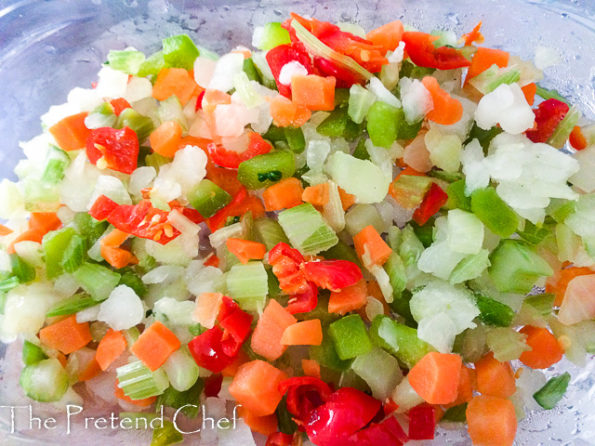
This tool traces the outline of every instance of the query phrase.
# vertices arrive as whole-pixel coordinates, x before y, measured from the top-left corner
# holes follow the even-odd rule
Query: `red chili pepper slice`
[[[306,279],[312,282],[321,288],[336,292],[342,289],[355,284],[363,277],[360,268],[352,262],[344,260],[326,260],[322,261],[313,261],[304,263],[304,271]]]
[[[410,409],[409,414],[410,421],[409,422],[409,439],[416,440],[433,439],[435,431],[436,425],[434,409],[431,405],[424,403]]]
[[[211,160],[219,166],[233,169],[237,169],[242,162],[263,154],[270,152],[272,149],[272,145],[261,137],[263,136],[256,132],[251,132],[249,136],[249,140],[247,148],[241,152],[227,149],[220,144],[210,143],[207,146],[207,152]]]
[[[215,373],[219,373],[233,362],[234,358],[227,355],[224,351],[222,343],[224,332],[220,327],[215,326],[192,339],[188,344],[189,350],[198,366],[208,369]]]
[[[433,43],[438,37],[422,32],[415,32],[409,31],[403,33],[402,39],[405,43],[405,48],[409,57],[413,63],[419,66],[447,70],[470,66],[470,61],[458,50],[454,48],[444,46],[436,48]]]
[[[117,130],[107,126],[91,130],[91,132],[86,143],[86,150],[87,156],[91,163],[95,165],[102,158],[105,162],[106,167],[123,173],[130,174],[136,169],[138,160],[139,148],[138,138],[135,132],[128,127]]]
[[[119,205],[115,202],[104,195],[102,195],[96,199],[88,213],[94,218],[101,221],[106,220],[108,217]]]
[[[213,232],[222,227],[225,226],[227,219],[231,217],[239,217],[251,212],[254,218],[259,218],[264,215],[264,207],[261,200],[257,197],[249,195],[246,189],[242,186],[239,191],[228,205],[221,209],[206,221],[209,229]]]
[[[291,435],[280,432],[274,432],[268,436],[265,446],[292,446],[293,436]]]
[[[526,136],[532,141],[536,143],[545,142],[552,136],[556,128],[569,111],[569,106],[563,102],[553,98],[551,98],[539,104],[538,108],[534,109],[536,128],[532,129],[526,131]]]
[[[306,282],[308,287],[306,291],[301,293],[295,294],[290,297],[288,306],[285,308],[292,314],[303,313],[307,313],[315,309],[318,303],[318,287],[314,283],[310,282]]]
[[[126,109],[131,107],[130,103],[125,99],[121,97],[111,100],[110,103],[116,115],[119,116],[122,111]]]
[[[280,288],[285,292],[291,295],[302,293],[309,291],[309,287],[301,267],[304,261],[302,254],[297,250],[284,243],[279,243],[269,251],[268,262],[273,268],[273,273],[279,281]]]
[[[329,398],[332,392],[331,388],[325,382],[318,378],[307,376],[289,378],[283,381],[279,385],[279,391],[284,394],[287,393],[286,400],[287,409],[299,422],[304,423],[308,420],[310,414],[313,410],[326,402]]]
[[[407,435],[400,424],[394,416],[390,416],[380,423],[375,423],[353,435],[351,439],[354,445],[363,446],[391,445],[398,446],[405,444],[409,439]]]
[[[205,397],[216,397],[219,393],[221,389],[223,377],[221,374],[213,374],[205,379],[204,386]]]
[[[293,45],[285,44],[273,48],[267,52],[266,57],[267,62],[270,68],[280,93],[284,96],[291,98],[291,86],[286,84],[281,83],[279,78],[282,68],[287,64],[294,61],[300,63],[306,70],[308,74],[312,74],[314,71],[311,60],[309,55],[301,45],[291,44]]]
[[[316,56],[314,58],[314,65],[323,76],[331,76],[335,77],[337,81],[336,84],[337,88],[348,88],[355,84],[362,84],[366,81],[363,77],[352,71],[336,65],[335,62]]]
[[[420,226],[424,225],[432,216],[438,212],[448,199],[448,195],[436,183],[432,183],[421,204],[415,211],[413,215],[413,220]]]
[[[247,338],[251,331],[251,325],[253,318],[251,315],[240,309],[239,305],[230,298],[225,296],[222,300],[222,305],[218,317],[220,327],[223,329],[223,335],[221,345],[223,352],[230,357],[235,357],[238,353],[242,345]]]

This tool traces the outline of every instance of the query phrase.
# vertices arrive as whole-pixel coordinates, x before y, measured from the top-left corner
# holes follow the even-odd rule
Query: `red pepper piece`
[[[569,142],[573,148],[579,151],[585,149],[588,145],[587,140],[583,134],[580,126],[574,126],[574,127],[569,137]]]
[[[278,261],[282,257],[288,257],[295,262],[300,264],[304,262],[305,260],[302,254],[298,250],[293,248],[284,242],[280,242],[272,248],[269,252],[269,263],[272,265]]]
[[[289,300],[289,305],[285,308],[292,314],[303,313],[307,313],[315,309],[317,305],[318,301],[318,287],[314,283],[310,282],[306,282],[308,288],[304,292],[292,295]]]
[[[448,199],[448,195],[435,183],[432,183],[421,204],[415,211],[413,215],[413,220],[420,226],[424,225],[432,216],[438,212]]]
[[[337,292],[344,288],[353,285],[363,278],[362,273],[359,267],[352,262],[344,260],[326,260],[322,261],[304,262],[304,272],[307,280],[311,281],[319,287]]]
[[[128,127],[117,130],[107,126],[91,130],[91,132],[86,143],[86,150],[87,156],[92,164],[96,164],[102,158],[105,162],[107,167],[113,170],[128,174],[130,174],[136,169],[137,165],[139,150],[139,145],[138,138],[135,132]]]
[[[279,385],[279,391],[284,394],[287,393],[286,400],[287,410],[301,423],[305,423],[309,418],[310,414],[313,410],[326,402],[329,398],[332,392],[331,388],[325,382],[318,378],[307,376],[289,378],[283,381]]]
[[[409,438],[415,440],[433,439],[436,425],[434,409],[431,405],[424,403],[410,409],[409,414],[410,421],[409,424]]]
[[[131,107],[130,103],[125,99],[121,97],[111,100],[110,103],[116,115],[119,116],[122,111],[126,109]]]
[[[223,351],[227,356],[234,357],[238,354],[239,350],[251,331],[251,325],[253,318],[251,315],[241,310],[238,304],[228,297],[224,296],[222,300],[222,305],[218,317],[220,327],[223,329],[223,335],[221,345]]]
[[[380,423],[375,423],[364,429],[356,433],[351,439],[353,443],[359,446],[371,446],[384,445],[399,446],[404,444],[410,439],[407,435],[400,424],[394,416],[390,416]]]
[[[284,96],[291,98],[291,85],[281,83],[279,78],[282,68],[287,64],[294,61],[300,63],[306,70],[308,74],[312,74],[314,71],[309,54],[305,50],[302,45],[294,45],[284,44],[273,48],[267,52],[266,57],[267,62],[270,68],[280,93]]]
[[[181,233],[171,225],[167,220],[169,213],[159,209],[154,208],[149,200],[142,200],[136,205],[120,205],[110,213],[106,220],[118,229],[141,238],[150,239],[164,245],[177,237]]]
[[[227,149],[220,144],[210,143],[207,146],[207,152],[211,160],[216,164],[222,167],[233,169],[237,169],[242,162],[263,154],[270,152],[272,149],[272,145],[261,137],[260,133],[255,132],[250,132],[248,145],[244,151],[240,152]]]
[[[405,48],[409,57],[413,63],[419,66],[447,70],[470,66],[470,61],[458,50],[454,48],[444,46],[436,48],[433,43],[438,37],[422,32],[413,32],[409,31],[403,33],[402,39],[405,43]]]
[[[536,143],[545,142],[552,136],[556,128],[569,111],[569,106],[563,102],[553,98],[551,98],[539,104],[538,108],[534,109],[536,126],[535,128],[526,131],[526,136],[532,141]]]
[[[301,267],[304,261],[302,254],[297,250],[284,243],[279,243],[269,251],[268,262],[273,268],[273,273],[279,281],[280,288],[285,292],[291,295],[303,293],[311,291]]]
[[[227,355],[224,351],[222,344],[224,332],[220,327],[215,326],[192,339],[188,344],[189,350],[195,361],[199,366],[207,369],[215,373],[219,373],[233,362],[234,358]]]
[[[216,397],[219,393],[221,389],[223,377],[221,374],[213,374],[205,379],[204,387],[205,397]]]
[[[265,446],[292,446],[293,436],[291,435],[280,432],[274,432],[268,436]]]
[[[89,214],[94,218],[101,221],[106,220],[108,217],[119,205],[115,202],[104,195],[101,195],[93,204],[90,210],[89,209]]]
[[[201,109],[202,109],[203,101],[205,94],[206,90],[202,90],[198,95],[195,107],[195,112],[196,112]]]

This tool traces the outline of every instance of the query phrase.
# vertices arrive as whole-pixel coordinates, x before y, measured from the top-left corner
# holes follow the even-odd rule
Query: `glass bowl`
[[[226,51],[239,44],[250,44],[253,26],[284,19],[290,11],[313,16],[322,20],[356,22],[369,29],[397,18],[422,30],[451,29],[460,34],[468,31],[481,19],[486,40],[485,45],[502,48],[531,61],[538,46],[554,48],[561,57],[560,63],[545,70],[544,86],[556,89],[580,108],[586,118],[595,119],[595,2],[591,0],[450,0],[335,0],[326,2],[311,0],[246,0],[242,1],[138,0],[0,0],[0,7],[0,160],[0,178],[15,178],[12,170],[21,156],[18,142],[30,139],[41,132],[40,117],[50,106],[65,102],[68,91],[76,86],[87,87],[92,83],[109,49],[122,49],[130,45],[148,53],[158,49],[162,37],[185,32],[201,45],[215,51]],[[556,409],[531,413],[519,424],[516,445],[595,445],[594,361],[591,357],[586,368],[580,369],[565,361],[548,370],[550,374],[569,369],[573,377],[566,397]],[[72,445],[95,444],[148,444],[146,435],[117,431],[95,430],[67,436],[63,428],[10,433],[10,413],[0,408],[0,444],[63,444],[66,437]],[[0,405],[27,404],[19,390],[15,391],[18,372],[13,371],[20,360],[14,345],[8,348],[0,347]],[[440,429],[434,442],[416,442],[420,444],[470,445],[466,431]],[[187,437],[186,443],[196,444],[196,437]]]

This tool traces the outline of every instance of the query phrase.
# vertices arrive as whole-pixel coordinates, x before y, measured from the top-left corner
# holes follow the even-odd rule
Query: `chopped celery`
[[[215,214],[219,210],[225,206],[231,201],[231,197],[227,192],[211,181],[207,179],[203,179],[187,194],[187,198],[190,205],[200,213],[204,218],[208,218]]]
[[[28,366],[36,364],[43,360],[48,358],[47,356],[39,346],[25,340],[23,345],[22,352],[22,359],[25,366]]]
[[[572,106],[560,123],[558,124],[553,133],[547,141],[548,144],[556,148],[562,148],[568,139],[573,129],[577,124],[581,116],[580,110]]]
[[[177,121],[184,130],[187,130],[188,126],[187,124],[187,120],[183,112],[183,108],[177,96],[173,95],[168,98],[164,100],[159,103],[159,107],[157,112],[159,119],[162,123],[168,121]],[[168,158],[168,162],[172,161]]]
[[[500,292],[528,293],[532,288],[538,278],[552,275],[553,271],[549,264],[531,248],[522,242],[515,240],[503,240],[493,252],[490,257],[491,265],[489,269],[489,274],[497,288]]]
[[[370,328],[370,335],[373,342],[380,347],[394,355],[409,368],[413,367],[426,353],[434,350],[429,344],[419,338],[415,329],[399,323],[384,315],[379,315],[374,320]]]
[[[487,347],[492,351],[496,360],[503,362],[519,359],[519,358],[524,351],[530,350],[530,347],[526,343],[526,335],[516,331],[513,327],[497,327],[496,328],[492,328],[487,331],[486,340]]]
[[[520,80],[520,71],[513,66],[511,67],[500,68],[494,64],[486,70],[471,79],[469,83],[484,95],[494,91],[499,86],[503,84],[511,84]]]
[[[278,218],[279,223],[293,246],[306,254],[315,254],[328,249],[335,245],[338,241],[337,235],[334,232],[326,223],[319,212],[310,204],[307,203],[283,211],[279,213]]]
[[[553,307],[555,299],[555,294],[545,293],[528,297],[523,301],[523,305],[527,305],[532,307],[539,315],[543,316],[547,316],[551,314]]]
[[[277,150],[261,155],[257,156],[241,163],[238,169],[238,180],[249,189],[258,189],[267,187],[285,178],[291,177],[295,172],[295,156],[291,151],[281,150]]]
[[[166,390],[169,385],[166,373],[163,369],[158,369],[153,372],[140,361],[134,361],[116,369],[118,385],[126,395],[132,399],[143,399],[162,394]]]
[[[65,151],[51,144],[48,153],[48,157],[46,166],[41,178],[42,182],[49,184],[57,184],[63,179],[66,167],[70,164],[70,159]]]
[[[157,153],[151,153],[145,156],[145,162],[146,166],[149,166],[154,168],[158,171],[160,167],[171,162],[171,159],[163,156]]]
[[[388,104],[382,101],[376,101],[370,108],[367,115],[367,130],[371,140],[375,146],[389,148],[397,138],[399,126],[404,119],[404,115],[401,109]]]
[[[90,307],[97,305],[98,301],[89,296],[79,294],[60,301],[49,310],[46,315],[47,318],[59,316],[65,316],[73,314]]]
[[[429,177],[425,176],[403,175],[397,176],[392,184],[392,194],[398,204],[407,209],[415,209],[421,204],[426,193],[434,181]]]
[[[163,39],[162,44],[163,48],[162,52],[165,63],[170,67],[174,67],[183,68],[187,70],[192,70],[194,66],[194,62],[200,53],[198,49],[190,37],[184,34],[181,34]]]
[[[36,276],[36,272],[34,267],[30,265],[26,262],[19,256],[15,253],[10,254],[11,268],[12,274],[18,279],[19,283],[26,283],[34,280]]]
[[[516,231],[519,223],[519,219],[517,215],[499,196],[494,188],[476,189],[471,196],[471,207],[472,211],[493,233],[502,237],[508,237]]]
[[[40,402],[54,402],[60,400],[67,390],[69,385],[69,377],[59,361],[55,358],[49,358],[27,366],[22,370],[19,383],[27,397]]]
[[[152,76],[156,77],[161,70],[166,67],[166,63],[164,59],[163,51],[159,51],[154,53],[146,59],[144,63],[140,66],[137,74],[139,77],[143,77]]]
[[[535,225],[531,221],[526,221],[523,231],[517,231],[518,235],[526,242],[532,245],[536,245],[542,242],[545,238],[553,233],[553,229],[551,224],[543,224],[539,226]]]
[[[394,299],[399,299],[407,284],[407,279],[405,266],[401,258],[397,253],[393,252],[384,265],[384,268],[388,274],[393,292]]]
[[[44,259],[46,266],[46,273],[48,278],[51,279],[57,277],[63,273],[62,259],[67,248],[73,236],[76,235],[76,231],[72,227],[68,227],[57,231],[50,232],[44,236],[42,244],[44,255]]]
[[[246,264],[237,264],[232,267],[227,274],[226,281],[227,289],[229,296],[236,300],[241,307],[247,310],[262,309],[264,305],[268,291],[268,276],[262,262],[250,262]]]
[[[172,388],[180,392],[187,391],[195,384],[199,377],[199,367],[188,352],[186,347],[183,347],[172,353],[164,364],[163,368],[167,375],[169,381]]]
[[[156,405],[158,407],[162,405],[176,409],[183,408],[182,411],[186,416],[193,418],[198,415],[198,407],[188,406],[192,404],[196,406],[196,402],[200,400],[200,396],[204,387],[204,382],[202,379],[198,378],[193,386],[189,389],[181,392],[170,386],[159,396]]]
[[[400,246],[402,241],[402,236],[401,229],[397,226],[394,225],[389,228],[387,236],[387,242],[393,251],[398,252]]]
[[[570,104],[566,98],[559,94],[556,90],[552,89],[547,89],[538,84],[537,83],[537,87],[536,94],[545,100],[550,99],[556,99],[570,106]]]
[[[251,57],[244,59],[243,67],[243,71],[247,76],[249,80],[252,80],[257,82],[262,83],[262,80],[258,71]]]
[[[442,417],[441,420],[449,421],[454,422],[466,422],[466,415],[467,403],[464,403],[448,408]]]
[[[11,276],[0,280],[0,293],[4,293],[11,290],[20,284],[18,277],[12,276]]]
[[[367,226],[371,225],[380,233],[385,232],[386,225],[383,220],[378,210],[374,205],[368,204],[357,204],[352,206],[345,215],[346,231],[352,236],[354,236]]]
[[[121,271],[122,274],[118,285],[125,285],[129,287],[134,290],[137,295],[142,298],[147,294],[147,289],[145,285],[142,281],[140,277],[134,271],[130,270]]]
[[[515,315],[515,312],[508,306],[498,301],[479,294],[475,296],[477,305],[480,311],[479,319],[485,324],[503,327],[510,326]]]
[[[305,150],[306,144],[302,128],[286,127],[284,129],[284,136],[290,150],[295,153],[301,153]]]
[[[478,254],[482,248],[484,237],[484,226],[478,217],[471,213],[457,209],[448,211],[447,226],[447,237],[449,248],[456,252],[467,254]]]
[[[333,341],[327,330],[325,331],[321,345],[317,346],[311,346],[309,350],[311,358],[317,361],[322,366],[335,371],[341,372],[349,368],[351,364],[351,360],[342,360],[338,355]]]
[[[117,117],[115,113],[112,105],[108,102],[104,102],[91,111],[85,119],[85,126],[90,129],[94,129],[104,127],[114,127],[117,121]]]
[[[450,274],[449,281],[453,285],[465,282],[479,277],[490,265],[489,257],[490,253],[488,249],[482,249],[479,253],[466,256],[458,263]]]
[[[367,115],[370,108],[376,99],[375,95],[367,89],[356,83],[351,86],[349,90],[348,115],[352,121],[358,124],[362,123]]]
[[[149,446],[167,446],[183,442],[184,440],[184,436],[172,422],[168,420],[164,420],[163,425],[153,430],[152,440]]]
[[[94,244],[105,231],[108,227],[108,223],[104,221],[100,221],[96,220],[87,213],[85,212],[75,214],[74,223],[78,231],[82,236],[86,238],[89,244],[90,245]]]
[[[110,68],[123,72],[130,75],[134,75],[138,73],[139,69],[145,60],[145,56],[142,52],[134,50],[124,50],[120,51],[116,50],[110,50],[107,56],[107,62]]]
[[[267,218],[262,218],[254,221],[253,226],[253,232],[257,241],[266,244],[267,251],[271,249],[280,242],[289,243],[289,241],[282,228],[277,221]]]
[[[267,51],[277,46],[291,43],[289,32],[278,22],[269,22],[263,27],[256,46],[259,49]]]
[[[77,270],[73,272],[73,276],[80,286],[96,300],[99,301],[107,299],[112,291],[119,283],[121,275],[102,265],[84,262]]]
[[[338,243],[329,249],[319,253],[323,257],[330,260],[333,259],[346,260],[356,264],[361,268],[360,262],[354,249],[340,240],[339,239]]]
[[[351,367],[370,387],[373,397],[382,401],[389,397],[396,386],[401,380],[403,376],[397,360],[391,355],[387,353],[379,347],[375,347],[367,353],[359,356],[354,360]]]
[[[61,262],[63,270],[67,273],[72,273],[81,266],[84,260],[86,249],[86,244],[84,238],[77,234],[74,234],[71,238],[63,254]]]
[[[338,356],[343,360],[351,359],[367,353],[373,348],[364,322],[358,314],[354,314],[342,318],[334,322],[329,325],[329,333],[332,339]]]
[[[538,404],[545,409],[553,409],[556,405],[563,397],[566,391],[571,378],[570,373],[566,372],[563,374],[552,378],[540,389],[532,396]]]
[[[423,245],[416,235],[413,229],[409,224],[401,232],[401,241],[398,252],[405,265],[407,266],[416,264],[424,249]]]
[[[551,216],[557,223],[563,223],[567,217],[571,214],[575,212],[577,201],[568,201],[560,199],[552,199],[547,209],[547,214]]]
[[[121,112],[117,119],[116,126],[118,128],[130,127],[137,135],[139,143],[146,141],[150,134],[154,129],[154,125],[153,121],[150,117],[144,116],[131,108],[127,108]]]
[[[424,135],[424,141],[429,154],[429,158],[432,164],[450,174],[457,174],[460,166],[460,159],[463,146],[460,138],[455,134],[449,134],[443,133],[434,126]]]

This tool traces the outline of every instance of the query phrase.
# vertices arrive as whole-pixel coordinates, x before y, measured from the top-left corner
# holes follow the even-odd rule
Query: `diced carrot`
[[[267,211],[275,211],[290,208],[302,204],[302,200],[303,188],[300,180],[294,177],[290,177],[268,187],[263,193],[263,199],[266,212]]]
[[[117,269],[123,268],[128,265],[138,263],[138,259],[129,251],[119,247],[128,238],[129,234],[117,229],[115,229],[100,240],[100,254],[111,266]]]
[[[433,108],[427,113],[426,117],[437,124],[450,125],[454,124],[461,119],[463,112],[463,107],[460,101],[450,96],[448,92],[441,88],[436,78],[431,76],[427,76],[422,79],[423,86],[429,91],[432,98],[433,104]]]
[[[121,332],[110,329],[101,340],[98,345],[95,358],[101,369],[105,371],[126,349],[127,345],[126,339]]]
[[[101,367],[95,358],[92,358],[85,367],[83,367],[78,376],[78,381],[81,382],[87,381],[99,375],[102,371]]]
[[[482,27],[482,22],[480,21],[473,29],[470,33],[463,34],[462,38],[464,39],[465,46],[469,46],[473,44],[474,42],[481,43],[484,41],[484,37],[480,31],[481,25]]]
[[[131,352],[140,360],[153,372],[163,365],[172,353],[180,348],[181,343],[174,333],[159,321],[155,321],[152,325],[145,329],[145,330],[131,347]]]
[[[242,405],[256,416],[266,416],[274,413],[283,396],[278,388],[280,382],[287,378],[286,373],[278,369],[272,365],[262,360],[254,360],[240,366],[229,388],[230,394],[234,397],[238,404]]]
[[[464,365],[461,368],[461,370],[457,392],[457,396],[456,400],[447,406],[454,406],[468,402],[472,399],[473,393],[476,389],[477,386],[476,373],[475,369],[470,368]]]
[[[306,187],[303,192],[301,199],[305,202],[309,203],[316,207],[321,207],[328,203],[329,199],[329,192],[330,188],[328,182],[323,182],[316,185]]]
[[[554,306],[559,306],[562,304],[569,282],[577,276],[595,274],[595,271],[586,267],[569,267],[559,271],[557,275],[557,280],[553,281],[548,280],[546,283],[546,292],[556,293],[555,294]]]
[[[126,109],[131,107],[130,103],[125,99],[121,97],[111,100],[110,103],[114,111],[115,115],[119,116],[122,111]]]
[[[274,124],[279,127],[300,127],[306,123],[311,117],[311,111],[305,106],[296,104],[287,98],[281,95],[279,95],[270,100],[270,111]]]
[[[586,148],[588,144],[587,145],[587,140],[583,134],[580,126],[574,126],[572,131],[569,137],[569,141],[573,148],[577,150],[582,150]]]
[[[535,96],[537,89],[537,84],[533,82],[521,87],[522,91],[528,104],[532,106],[534,104]]]
[[[85,126],[84,121],[88,114],[87,111],[69,116],[50,127],[49,131],[53,136],[60,148],[66,151],[78,150],[85,147],[87,139],[91,131]]]
[[[500,362],[493,357],[493,353],[490,352],[475,363],[475,367],[477,386],[477,390],[481,393],[485,395],[495,396],[505,398],[510,396],[516,392],[516,384],[513,370],[508,362]]]
[[[334,108],[334,101],[336,80],[333,76],[325,77],[314,75],[294,75],[291,80],[292,101],[298,105],[302,105],[313,111],[321,110],[326,111],[332,111]]]
[[[522,363],[531,368],[536,369],[542,369],[547,368],[560,361],[563,355],[563,351],[554,335],[545,328],[527,325],[520,330],[520,333],[527,335],[526,344],[532,349],[522,353],[519,359]]]
[[[366,39],[370,41],[375,45],[381,46],[385,53],[388,51],[394,51],[401,41],[404,30],[403,23],[399,20],[395,20],[372,30],[366,35]]]
[[[62,353],[58,351],[56,354],[56,358],[60,363],[63,366],[61,367],[66,367],[67,363],[67,359],[65,355]]]
[[[267,251],[266,245],[258,242],[236,238],[228,238],[226,241],[226,246],[229,251],[239,259],[242,264],[247,264],[250,260],[263,259]]]
[[[485,395],[475,396],[468,404],[466,411],[466,416],[469,434],[474,445],[489,446],[512,446],[516,434],[517,422],[514,405],[510,400],[503,398]]]
[[[352,194],[348,193],[340,187],[338,187],[338,189],[343,210],[345,211],[351,207],[356,201],[356,196]]]
[[[13,230],[1,224],[0,225],[0,236],[5,236],[10,234],[14,231]]]
[[[203,293],[196,297],[196,306],[193,315],[193,319],[205,328],[210,329],[214,327],[218,314],[219,314],[223,296],[221,293]]]
[[[205,151],[208,144],[212,142],[212,140],[204,138],[195,137],[188,135],[181,138],[179,142],[179,149],[183,148],[189,145],[198,147]]]
[[[51,325],[42,328],[39,333],[39,337],[42,343],[47,346],[56,349],[65,354],[69,354],[87,345],[92,339],[88,322],[80,323],[76,322],[76,315],[72,315],[64,319]]]
[[[412,387],[420,397],[430,404],[447,404],[453,402],[457,397],[459,378],[462,365],[461,357],[457,354],[451,354],[435,352],[428,353],[418,362],[411,369],[408,375],[409,382]]]
[[[263,435],[267,436],[277,431],[278,429],[278,422],[276,414],[273,414],[265,416],[255,416],[252,412],[241,406],[238,409],[238,414],[251,429],[252,431],[257,432]]]
[[[249,356],[242,350],[240,350],[232,363],[223,369],[220,373],[225,377],[230,377],[235,376],[239,367],[245,363],[250,361]]]
[[[180,142],[183,130],[180,124],[176,121],[165,121],[156,129],[151,133],[149,138],[152,150],[161,155],[169,158],[173,158],[175,154],[180,148]]]
[[[301,362],[302,368],[305,375],[314,377],[319,378],[321,377],[321,373],[320,364],[316,360],[310,359],[302,359]]]
[[[281,344],[286,345],[321,345],[323,336],[322,331],[322,327],[320,319],[309,319],[290,325],[285,329],[281,338]]]
[[[343,315],[351,311],[353,311],[363,307],[367,302],[367,296],[368,296],[366,283],[364,279],[363,279],[358,282],[337,292],[333,291],[331,293],[328,305],[328,313],[335,313]]]
[[[115,390],[115,395],[117,398],[139,407],[145,408],[151,406],[156,400],[156,395],[145,399],[138,400],[134,400],[127,396],[119,386],[118,388],[118,382],[116,379]]]
[[[265,308],[263,313],[259,318],[251,339],[251,347],[254,352],[272,361],[278,359],[284,352],[286,348],[280,341],[286,328],[291,325],[296,323],[298,320],[275,300],[271,299]]]
[[[466,81],[476,76],[489,68],[495,64],[501,68],[506,67],[508,64],[510,56],[508,52],[502,50],[490,48],[479,47],[473,56],[468,71]]]
[[[372,225],[368,225],[357,234],[353,238],[356,251],[361,260],[365,254],[369,255],[371,264],[382,266],[388,259],[392,253],[392,250],[381,237],[377,230]]]
[[[199,92],[200,88],[188,71],[182,68],[164,68],[159,73],[153,87],[152,96],[156,99],[160,101],[167,99],[173,95],[175,95],[183,106],[189,101],[192,96],[196,96]]]
[[[56,213],[37,213],[32,213],[28,222],[28,230],[18,235],[10,244],[7,249],[8,254],[14,253],[14,245],[23,241],[33,241],[41,244],[44,235],[50,231],[58,229],[62,226],[62,221],[58,218]]]

